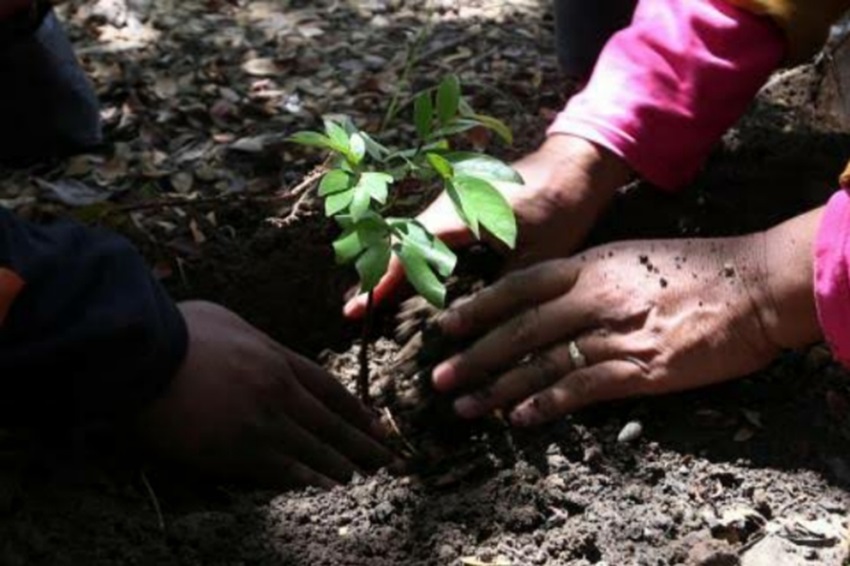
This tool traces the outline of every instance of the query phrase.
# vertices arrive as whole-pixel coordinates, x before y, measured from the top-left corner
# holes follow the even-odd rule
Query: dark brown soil
[[[540,430],[518,433],[496,421],[467,426],[443,420],[426,427],[416,417],[416,383],[392,373],[401,345],[394,340],[394,312],[383,316],[372,358],[376,397],[391,408],[416,452],[417,473],[403,478],[380,474],[328,492],[270,493],[232,486],[206,485],[130,458],[113,435],[92,431],[69,432],[64,438],[32,438],[29,433],[9,432],[0,437],[0,565],[12,565],[409,566],[475,564],[543,565],[667,565],[847,564],[850,541],[850,382],[822,348],[787,354],[768,371],[736,383],[672,397],[624,402],[591,409]],[[850,137],[829,130],[817,112],[822,72],[807,66],[771,88],[717,152],[694,188],[674,197],[638,185],[624,194],[592,239],[596,242],[629,237],[733,234],[760,229],[825,201],[850,149]],[[218,225],[237,227],[243,238],[215,238],[169,282],[178,297],[205,297],[226,304],[288,345],[316,357],[350,384],[357,373],[355,328],[338,315],[351,276],[335,267],[328,245],[334,228],[309,213],[285,231],[256,226],[269,210],[243,205],[218,209]],[[520,127],[520,150],[536,144],[539,123]],[[618,441],[626,427],[630,440]]]

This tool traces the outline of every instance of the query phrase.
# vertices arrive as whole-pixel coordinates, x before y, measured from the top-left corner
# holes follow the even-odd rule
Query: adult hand
[[[186,359],[164,395],[144,411],[138,422],[143,436],[159,455],[212,475],[245,479],[278,486],[313,485],[328,487],[348,480],[355,471],[378,468],[391,462],[394,456],[380,444],[380,429],[368,412],[343,386],[322,369],[280,345],[226,309],[212,304],[193,302],[179,305],[189,329],[190,342]]]
[[[518,427],[543,423],[593,403],[636,395],[659,394],[707,385],[751,373],[767,365],[784,348],[800,347],[816,340],[819,334],[813,298],[811,245],[820,214],[818,210],[765,233],[729,239],[626,242],[593,249],[580,257],[549,262],[514,274],[444,314],[440,324],[446,334],[463,339],[484,335],[464,352],[436,367],[432,378],[438,391],[464,393],[455,403],[455,410],[463,417],[476,418],[501,408],[512,408],[510,419]]]
[[[497,186],[509,201],[518,219],[519,237],[517,248],[509,258],[509,270],[571,253],[581,242],[618,189],[628,181],[630,174],[629,169],[621,159],[589,142],[572,136],[556,135],[549,137],[539,150],[513,164],[526,184],[501,184]],[[418,219],[432,232],[453,248],[472,244],[473,236],[457,214],[448,196],[443,193]],[[405,278],[402,264],[393,257],[387,274],[375,289],[374,296],[376,305],[383,302],[397,290]],[[345,308],[346,317],[357,319],[363,316],[366,306],[366,296],[359,296],[349,301]]]

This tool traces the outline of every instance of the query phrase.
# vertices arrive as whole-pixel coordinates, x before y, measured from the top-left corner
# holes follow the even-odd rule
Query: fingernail
[[[454,379],[454,370],[449,362],[444,362],[435,368],[432,373],[432,380],[435,388],[441,391],[447,391],[451,389],[452,380]]]
[[[343,311],[344,316],[348,318],[358,318],[361,310],[361,306],[359,298],[355,298],[345,304]]]
[[[529,409],[520,407],[513,411],[510,415],[510,421],[513,426],[524,428],[535,426],[538,422],[538,414]]]
[[[454,410],[461,418],[468,419],[474,419],[481,416],[481,407],[479,402],[472,396],[467,396],[457,399],[454,403]]]

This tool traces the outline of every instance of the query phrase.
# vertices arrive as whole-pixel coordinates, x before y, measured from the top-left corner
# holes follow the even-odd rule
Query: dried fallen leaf
[[[277,76],[281,72],[272,58],[255,58],[247,61],[242,65],[242,69],[248,74],[252,76],[263,77]]]
[[[743,427],[734,435],[733,439],[735,442],[742,443],[747,442],[752,439],[755,435],[755,431],[751,428],[747,427]]]
[[[490,560],[486,560],[476,557],[464,557],[460,559],[463,566],[512,566],[512,562],[506,557],[502,556],[498,556]]]
[[[112,197],[113,193],[105,189],[98,189],[91,187],[80,181],[75,179],[61,179],[56,181],[50,182],[40,179],[36,179],[35,184],[46,193],[48,197],[63,204],[70,206],[79,207],[91,205],[103,202]]]

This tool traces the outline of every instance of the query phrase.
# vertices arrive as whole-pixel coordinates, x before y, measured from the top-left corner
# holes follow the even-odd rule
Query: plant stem
[[[369,347],[374,305],[373,301],[374,295],[373,291],[370,291],[367,296],[367,303],[363,326],[362,327],[361,346],[359,352],[359,372],[357,384],[358,393],[363,403],[370,407],[371,401],[369,390],[370,379],[369,362]]]

